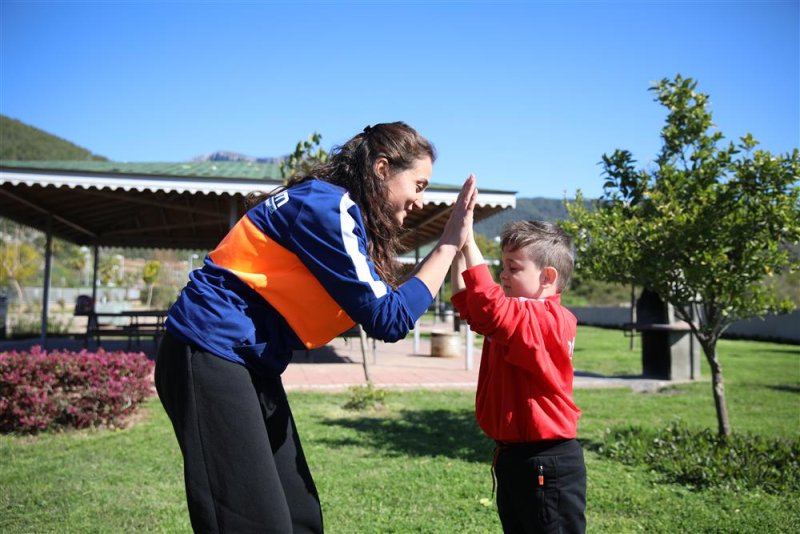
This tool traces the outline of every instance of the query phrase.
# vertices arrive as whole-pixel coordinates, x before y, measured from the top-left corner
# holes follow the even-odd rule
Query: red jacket
[[[493,439],[506,442],[523,442],[576,437],[580,411],[573,401],[573,375],[572,356],[576,333],[577,320],[568,310],[560,305],[560,294],[540,300],[506,297],[501,287],[494,282],[487,266],[481,265],[466,270],[463,274],[466,290],[453,295],[452,302],[462,318],[475,331],[485,336],[476,394],[476,417],[483,431]]]

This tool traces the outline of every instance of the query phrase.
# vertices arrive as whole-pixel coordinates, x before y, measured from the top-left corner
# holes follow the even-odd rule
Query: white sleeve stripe
[[[368,284],[372,290],[376,298],[382,298],[387,292],[387,288],[384,282],[374,279],[371,274],[366,256],[359,251],[358,240],[354,233],[355,225],[355,221],[348,211],[355,204],[349,196],[345,193],[340,200],[340,220],[341,236],[346,252],[353,262],[358,280]]]

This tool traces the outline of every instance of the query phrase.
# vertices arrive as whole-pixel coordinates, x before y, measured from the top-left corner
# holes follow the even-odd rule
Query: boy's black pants
[[[505,533],[542,533],[559,532],[585,533],[586,473],[582,448],[576,439],[514,444],[498,444],[494,467],[497,480],[497,503],[500,519]]]
[[[321,508],[317,492],[306,462],[280,377],[264,377],[252,374],[243,366],[223,359],[181,342],[167,333],[162,341],[157,358],[155,380],[159,397],[172,422],[184,460],[184,474],[188,505],[192,526],[195,532],[210,533],[224,532],[239,533],[260,532],[289,533],[323,531]]]

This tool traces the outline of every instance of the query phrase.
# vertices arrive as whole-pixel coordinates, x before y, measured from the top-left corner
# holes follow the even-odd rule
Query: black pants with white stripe
[[[171,421],[184,459],[184,477],[189,511],[193,530],[204,533],[260,533],[323,532],[323,524],[319,498],[304,455],[280,377],[264,377],[251,373],[243,366],[223,359],[181,342],[167,332],[159,348],[155,378],[158,394]]]
[[[498,444],[495,459],[495,472],[497,480],[497,503],[499,516],[505,533],[585,533],[586,473],[582,448],[576,439],[514,444]]]

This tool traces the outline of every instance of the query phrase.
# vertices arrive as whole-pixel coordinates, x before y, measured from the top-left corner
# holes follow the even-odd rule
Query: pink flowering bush
[[[32,433],[66,427],[82,428],[104,426],[112,427],[119,426],[124,418],[135,410],[139,403],[152,394],[152,372],[154,364],[142,353],[106,352],[101,349],[96,352],[45,351],[36,345],[28,352],[0,352],[0,432]]]

